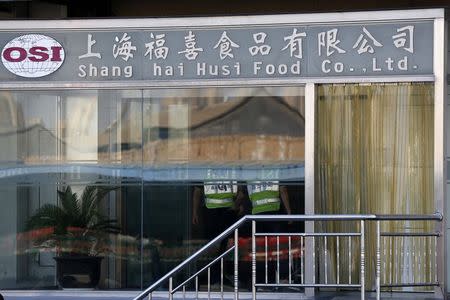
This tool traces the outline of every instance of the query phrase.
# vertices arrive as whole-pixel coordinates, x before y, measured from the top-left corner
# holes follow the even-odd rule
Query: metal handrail
[[[315,215],[249,215],[242,217],[249,221],[348,221],[371,220],[376,220],[378,215],[372,214],[365,214],[361,215],[355,214],[317,214]]]
[[[237,236],[236,230],[249,221],[302,221],[306,222],[311,221],[377,221],[378,224],[381,221],[431,221],[442,221],[443,217],[440,213],[423,215],[386,215],[366,214],[362,215],[352,214],[314,215],[248,215],[244,216],[208,243],[193,254],[135,297],[133,300],[141,300],[150,294],[163,284],[167,280],[172,278],[178,272],[212,248],[216,244],[224,239],[234,232]],[[322,233],[322,235],[338,236],[340,233]],[[361,293],[364,294],[364,281],[360,285],[362,290]],[[307,233],[302,236],[314,236],[314,233]],[[177,286],[173,292],[174,294],[183,284]],[[378,230],[377,240],[381,234]],[[226,252],[227,254],[232,251],[228,249]],[[364,234],[361,235],[363,241],[364,239]],[[289,235],[296,235],[294,232]],[[269,233],[265,236],[273,235]],[[365,231],[362,227],[362,233]],[[284,235],[281,232],[279,236]],[[237,245],[234,245],[237,251]],[[255,283],[253,289],[255,292]],[[221,254],[221,258],[225,254]],[[360,224],[364,227],[363,223]],[[217,261],[218,259],[213,260]]]
[[[188,283],[194,278],[213,265],[228,254],[235,249],[236,246],[233,246],[231,247],[219,256],[205,266],[201,269],[191,276],[186,280],[173,289],[172,292],[173,293],[177,292],[180,288]]]
[[[247,216],[244,216],[208,243],[181,263],[142,292],[132,300],[141,300],[149,294],[156,290],[159,286],[174,275],[181,270],[190,263],[199,257],[211,248],[217,243],[221,241],[232,233],[238,228],[242,226],[247,220]]]
[[[441,213],[437,212],[433,214],[423,215],[378,215],[375,221],[376,227],[376,276],[375,280],[376,292],[376,299],[381,300],[381,289],[384,288],[407,287],[427,287],[438,286],[440,285],[437,279],[437,238],[441,236],[441,232],[438,231],[434,232],[381,232],[381,222],[386,221],[435,221],[440,222],[444,219]],[[419,283],[415,282],[397,283],[381,284],[381,237],[396,238],[400,237],[405,238],[405,237],[414,238],[420,237],[423,238],[434,238],[435,244],[435,282],[421,282]]]
[[[377,214],[375,220],[386,221],[406,221],[410,220],[411,221],[441,221],[443,220],[443,216],[440,212],[436,212],[432,214],[416,215],[401,215],[381,214]]]

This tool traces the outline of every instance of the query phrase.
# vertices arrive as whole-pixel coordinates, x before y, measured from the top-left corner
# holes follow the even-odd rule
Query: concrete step
[[[93,300],[132,300],[135,296],[139,294],[139,291],[109,291],[75,290],[45,290],[41,291],[0,291],[5,300],[74,300],[78,299]],[[258,300],[356,300],[360,299],[360,293],[356,292],[324,292],[318,293],[313,297],[307,297],[301,293],[276,293],[260,292],[256,295]],[[435,298],[433,293],[382,293],[382,299],[391,300],[435,300],[440,298]],[[152,300],[168,300],[167,292],[158,292],[153,293]],[[248,292],[239,292],[239,299],[244,300],[252,300],[252,294]],[[221,300],[221,294],[213,291],[210,295],[212,300]],[[191,300],[196,299],[194,292],[186,292],[186,299]],[[233,293],[228,292],[224,294],[224,299],[229,300],[235,299]],[[366,300],[375,300],[376,298],[374,293],[366,293]],[[198,299],[208,299],[208,292],[201,292]],[[176,294],[173,300],[183,300],[183,295],[181,292]]]

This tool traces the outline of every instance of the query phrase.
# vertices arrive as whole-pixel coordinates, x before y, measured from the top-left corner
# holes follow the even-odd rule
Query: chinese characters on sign
[[[130,42],[131,37],[126,34],[128,33],[124,33],[120,39],[116,36],[114,41],[118,43],[113,45],[113,55],[116,59],[119,55],[123,60],[127,61],[134,56],[133,52],[136,51],[136,46],[133,46],[131,40]]]
[[[181,54],[183,53],[188,60],[195,60],[196,58],[199,54],[199,52],[203,52],[203,48],[196,47],[195,33],[194,35],[191,30],[188,34],[189,35],[185,36],[185,43],[186,49],[177,53]]]
[[[400,48],[402,48],[407,51],[411,53],[414,53],[414,47],[413,38],[414,30],[414,26],[406,26],[404,27],[396,29],[398,30],[396,31],[401,33],[392,36],[392,37],[395,47]],[[404,46],[407,45],[407,47]]]
[[[87,53],[79,56],[79,59],[87,58],[92,57],[101,58],[101,54],[99,53],[93,53],[92,50],[93,45],[96,43],[96,40],[93,40],[92,35],[93,34],[88,34],[87,51]]]
[[[59,80],[117,80],[121,79],[150,80],[219,79],[254,78],[274,78],[334,76],[360,76],[424,74],[432,74],[433,22],[407,22],[395,24],[381,24],[347,25],[287,26],[281,27],[271,26],[252,28],[225,28],[159,29],[111,32],[99,31],[81,32],[69,31],[64,33],[63,46],[71,50],[68,54],[72,55],[57,72]],[[8,80],[7,75],[2,75],[2,79]]]
[[[281,49],[283,51],[289,48],[290,52],[290,56],[293,57],[293,56],[297,58],[303,58],[302,42],[302,38],[307,36],[305,32],[299,33],[297,33],[296,27],[293,31],[292,35],[284,37],[284,40],[289,42],[288,43],[285,47]]]
[[[318,55],[322,57],[322,52],[324,47],[326,50],[326,56],[328,57],[334,53],[336,51],[339,53],[346,53],[346,51],[338,47],[338,45],[341,41],[337,38],[338,29],[337,28],[326,31],[318,33]]]
[[[218,48],[219,50],[219,55],[221,60],[222,60],[228,57],[233,58],[234,58],[234,56],[232,52],[232,48],[240,48],[238,47],[240,46],[235,43],[227,36],[227,32],[225,30],[217,43],[213,48],[215,49]]]
[[[158,59],[166,59],[169,51],[168,47],[164,46],[165,42],[165,34],[160,34],[155,36],[152,32],[150,35],[151,41],[145,44],[146,50],[144,56],[148,56],[151,61],[153,58]]]

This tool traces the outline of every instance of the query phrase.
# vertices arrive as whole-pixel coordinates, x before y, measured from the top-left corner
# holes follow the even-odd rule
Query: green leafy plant
[[[101,212],[100,207],[101,202],[108,193],[118,188],[115,187],[108,188],[93,186],[87,186],[82,193],[80,197],[72,191],[71,187],[67,186],[63,191],[57,191],[60,205],[46,204],[39,208],[35,214],[30,217],[27,223],[28,230],[39,230],[41,234],[35,234],[34,245],[37,248],[51,248],[56,249],[57,256],[72,255],[78,255],[97,256],[108,251],[110,247],[108,245],[108,235],[120,233],[120,229],[117,225],[117,220],[110,218]]]

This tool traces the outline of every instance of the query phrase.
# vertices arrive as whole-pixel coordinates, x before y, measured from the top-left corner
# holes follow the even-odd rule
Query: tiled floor
[[[134,291],[68,291],[0,291],[6,300],[74,300],[78,299],[95,300],[131,300],[139,293]],[[360,299],[360,293],[349,292],[347,293],[321,293],[312,298],[306,298],[303,294],[291,293],[258,293],[256,297],[260,300],[337,300],[355,300]],[[426,294],[410,293],[404,294],[392,293],[382,293],[382,299],[397,300],[420,300],[435,299],[432,294]],[[155,292],[152,300],[168,300],[167,294],[162,292]],[[251,300],[251,293],[240,293],[240,299],[245,300]],[[375,300],[375,294],[367,293],[366,300]],[[211,293],[211,299],[221,299],[219,293]],[[188,293],[185,299],[195,299],[195,293]],[[200,293],[199,299],[208,299],[207,293]],[[225,293],[225,299],[233,299],[233,293]],[[181,292],[174,299],[183,299]]]

